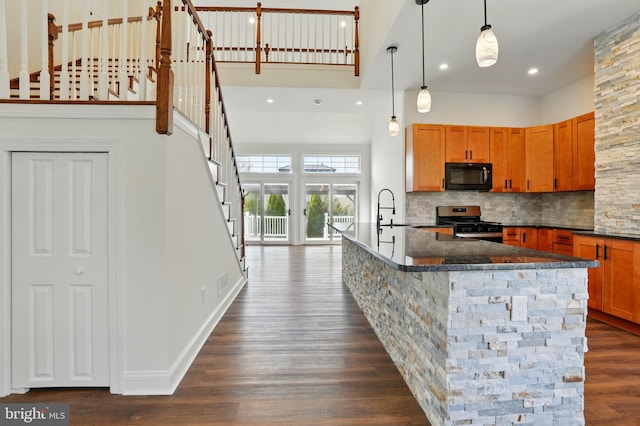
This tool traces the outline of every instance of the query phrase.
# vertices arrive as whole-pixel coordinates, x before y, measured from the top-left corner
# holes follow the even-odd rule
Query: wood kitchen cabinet
[[[538,229],[531,227],[525,227],[520,229],[520,246],[523,247],[533,249],[538,249]]]
[[[538,231],[535,227],[503,227],[503,244],[534,249],[538,249],[537,243]]]
[[[525,182],[525,148],[524,129],[514,128],[490,128],[490,156],[493,167],[493,185],[492,192],[524,192]]]
[[[503,227],[503,244],[514,246],[520,246],[520,227]]]
[[[553,252],[553,240],[554,228],[539,228],[537,236],[538,250],[549,252]]]
[[[552,234],[552,252],[565,255],[572,256],[574,252],[574,236],[572,231],[564,229],[553,229]]]
[[[490,129],[486,127],[456,126],[446,126],[446,155],[445,153],[446,162],[465,162],[486,163],[490,162]]]
[[[419,191],[444,191],[445,134],[445,126],[439,125],[414,124],[406,128],[405,137],[405,141],[406,155],[405,159],[406,181],[406,192]]]
[[[574,182],[573,189],[578,191],[581,190],[594,190],[595,186],[595,123],[594,112],[572,118],[573,148],[573,176]]]
[[[637,242],[616,239],[581,236],[574,236],[574,256],[600,261],[600,267],[589,269],[588,288],[589,296],[588,307],[630,321],[640,324],[640,249]]]
[[[526,192],[553,192],[554,188],[554,184],[553,129],[553,125],[545,125],[527,128],[525,131],[526,161]]]
[[[569,191],[573,190],[573,175],[574,171],[573,164],[573,124],[572,120],[567,120],[553,125],[553,150],[554,172],[554,191]]]
[[[554,147],[554,191],[594,190],[595,183],[594,116],[593,112],[555,124],[553,129]]]

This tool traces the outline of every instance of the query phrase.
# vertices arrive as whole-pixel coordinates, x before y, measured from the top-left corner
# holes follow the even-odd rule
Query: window
[[[291,166],[291,156],[287,155],[282,156],[268,155],[250,155],[248,156],[237,156],[236,159],[238,167],[240,173],[292,173]]]
[[[314,155],[305,155],[303,159],[304,173],[360,173],[360,157],[356,155],[349,155],[343,156],[335,155],[326,156]]]

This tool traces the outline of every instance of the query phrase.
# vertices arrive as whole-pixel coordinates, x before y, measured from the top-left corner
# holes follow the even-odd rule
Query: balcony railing
[[[213,29],[213,48],[218,62],[255,63],[255,72],[259,74],[263,63],[338,65],[353,67],[355,76],[359,76],[360,71],[359,32],[359,9],[356,5],[353,11],[263,8],[260,2],[255,8],[237,7],[196,7],[205,26]]]

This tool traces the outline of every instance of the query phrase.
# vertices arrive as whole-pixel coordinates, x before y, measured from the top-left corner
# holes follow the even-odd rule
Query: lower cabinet
[[[640,324],[640,248],[636,242],[618,239],[578,236],[574,236],[574,256],[600,261],[600,267],[589,269],[588,288],[589,296],[588,307],[617,317]]]

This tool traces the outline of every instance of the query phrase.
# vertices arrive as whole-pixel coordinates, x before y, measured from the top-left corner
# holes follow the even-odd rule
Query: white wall
[[[556,123],[580,115],[594,111],[595,107],[594,103],[595,75],[591,75],[587,77],[571,84],[547,95],[541,98],[541,120],[540,124],[545,124]]]
[[[405,126],[415,123],[488,126],[524,127],[540,124],[541,114],[541,103],[540,98],[522,96],[443,92],[432,92],[432,107],[430,112],[422,114],[417,112],[416,105],[417,91],[407,91],[404,95]]]
[[[371,143],[371,209],[370,222],[374,223],[376,219],[378,195],[383,188],[388,188],[394,193],[396,212],[395,216],[391,216],[389,211],[383,211],[384,223],[388,223],[392,217],[394,223],[403,223],[405,218],[405,163],[404,158],[405,132],[402,124],[403,116],[403,92],[397,92],[395,96],[396,100],[396,115],[401,127],[401,133],[394,137],[388,136],[388,126],[391,116],[390,112],[377,114],[373,136]],[[391,201],[388,193],[380,194],[380,206],[389,206]]]
[[[14,150],[99,151],[108,153],[110,194],[110,254],[109,258],[110,330],[112,391],[126,393],[171,393],[190,361],[189,356],[199,349],[189,346],[198,343],[220,308],[221,300],[209,299],[203,305],[199,301],[207,270],[215,280],[223,270],[229,271],[229,286],[237,285],[239,266],[220,253],[225,244],[231,246],[220,211],[211,207],[211,198],[198,204],[200,211],[193,212],[198,197],[215,197],[205,175],[202,157],[197,155],[199,143],[178,130],[172,138],[155,133],[155,106],[80,105],[46,105],[0,104],[0,176],[6,177],[10,171],[10,152]],[[10,179],[3,179],[0,183],[0,311],[0,394],[8,392],[10,384],[10,330],[10,222]],[[194,237],[204,230],[217,233],[210,238]],[[205,214],[210,222],[207,226],[201,223]],[[193,170],[187,174],[186,161]],[[196,309],[192,304],[197,296]],[[188,212],[182,202],[188,203]]]

